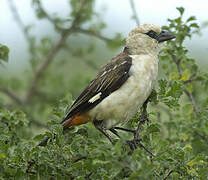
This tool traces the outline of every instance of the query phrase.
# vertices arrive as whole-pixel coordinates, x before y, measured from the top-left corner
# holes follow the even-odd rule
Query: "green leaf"
[[[182,7],[178,7],[176,8],[180,13],[180,15],[183,15],[185,9]]]
[[[155,104],[158,104],[157,93],[158,92],[154,89],[153,89],[149,98],[151,99],[149,100]]]
[[[194,23],[190,24],[190,27],[199,28],[199,25],[197,23]]]
[[[196,20],[196,17],[195,16],[191,16],[185,21],[187,22]]]
[[[171,89],[167,92],[167,96],[170,96],[174,98],[179,98],[182,94],[183,93],[181,89],[181,84],[175,81],[171,86]]]
[[[1,59],[6,62],[8,62],[9,52],[9,48],[7,46],[3,45],[0,44],[0,59]]]
[[[160,89],[159,93],[160,95],[164,95],[166,93],[167,81],[167,80],[162,79],[160,80],[159,81],[159,85]]]

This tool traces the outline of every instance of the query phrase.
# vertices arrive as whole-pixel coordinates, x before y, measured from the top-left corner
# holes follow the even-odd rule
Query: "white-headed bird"
[[[162,31],[160,27],[150,24],[144,24],[137,27],[131,31],[126,39],[126,45],[123,51],[102,68],[95,78],[88,85],[78,97],[72,105],[67,115],[61,123],[64,130],[70,127],[92,122],[99,131],[101,131],[112,143],[112,138],[107,132],[108,129],[115,134],[118,135],[114,128],[119,124],[123,124],[132,118],[136,113],[138,109],[147,99],[151,93],[155,81],[158,73],[158,55],[163,43],[176,37],[167,31]]]

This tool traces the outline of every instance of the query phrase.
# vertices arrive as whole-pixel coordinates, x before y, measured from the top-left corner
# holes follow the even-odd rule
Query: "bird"
[[[133,29],[127,36],[125,46],[122,52],[110,60],[98,73],[94,79],[89,82],[89,83],[74,102],[65,117],[61,123],[64,131],[70,127],[92,122],[96,128],[112,142],[112,138],[107,132],[108,129],[113,133],[118,136],[117,131],[113,128],[120,124],[122,125],[129,121],[136,113],[139,107],[141,107],[150,95],[157,78],[158,70],[158,55],[163,47],[164,42],[175,38],[175,35],[167,31],[162,30],[160,27],[152,24],[143,24]],[[120,128],[121,130],[125,130],[125,128]],[[40,145],[44,145],[43,141]]]

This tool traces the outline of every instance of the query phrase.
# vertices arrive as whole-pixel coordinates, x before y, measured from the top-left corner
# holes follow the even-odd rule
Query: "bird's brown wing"
[[[76,114],[80,115],[88,111],[94,107],[113,92],[122,86],[129,76],[129,70],[131,66],[132,62],[132,60],[127,51],[123,50],[125,51],[115,57],[105,66],[104,66],[95,78],[89,84],[83,91],[70,108],[68,113],[62,122],[63,124],[63,122]],[[99,95],[99,97],[92,101],[90,101],[92,97],[93,98],[97,95]]]

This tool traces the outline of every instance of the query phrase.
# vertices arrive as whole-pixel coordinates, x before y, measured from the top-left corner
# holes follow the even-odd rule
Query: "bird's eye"
[[[158,35],[155,31],[151,30],[146,33],[145,34],[154,39],[157,39]]]

